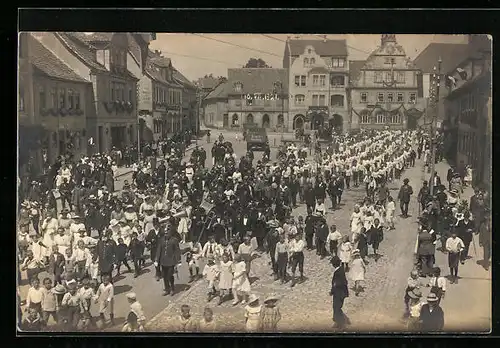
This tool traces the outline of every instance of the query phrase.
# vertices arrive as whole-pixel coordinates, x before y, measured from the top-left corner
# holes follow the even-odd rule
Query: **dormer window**
[[[110,65],[114,68],[125,69],[127,65],[127,54],[126,50],[119,48],[112,48],[110,58]]]
[[[308,49],[308,54],[311,54],[312,53],[312,49]]]
[[[242,84],[240,82],[236,82],[234,85],[234,88],[236,92],[241,92],[242,90]]]

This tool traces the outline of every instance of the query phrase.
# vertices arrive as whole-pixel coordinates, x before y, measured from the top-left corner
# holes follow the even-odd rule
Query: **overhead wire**
[[[253,51],[258,52],[264,54],[275,56],[281,58],[282,58],[282,55],[270,52],[257,49],[237,44],[222,40],[209,37],[199,34],[192,34],[209,40],[211,40],[229,45],[244,49]]]

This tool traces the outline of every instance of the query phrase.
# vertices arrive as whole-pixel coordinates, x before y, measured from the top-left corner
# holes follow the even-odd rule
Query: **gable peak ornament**
[[[381,44],[382,46],[389,42],[396,42],[396,35],[394,34],[382,34],[381,37]]]

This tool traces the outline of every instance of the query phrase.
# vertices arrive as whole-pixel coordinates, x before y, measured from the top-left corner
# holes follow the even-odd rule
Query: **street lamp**
[[[440,56],[438,62],[438,68],[434,67],[434,74],[433,74],[435,85],[436,90],[435,90],[433,110],[433,117],[431,125],[431,164],[430,162],[431,167],[429,185],[430,183],[430,195],[432,196],[434,192],[435,188],[434,182],[435,170],[436,144],[436,128],[437,118],[439,110],[439,102],[441,71],[441,67],[442,61]]]

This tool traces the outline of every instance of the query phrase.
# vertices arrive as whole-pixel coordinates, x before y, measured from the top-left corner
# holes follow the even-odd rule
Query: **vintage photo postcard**
[[[182,332],[186,333],[397,332],[489,332],[492,323],[491,247],[492,37],[487,35],[345,34],[217,34],[117,32],[23,32],[19,33],[18,134],[17,314],[19,332]]]

